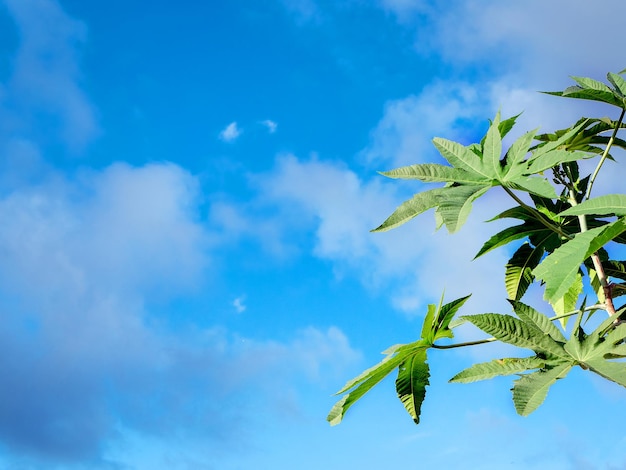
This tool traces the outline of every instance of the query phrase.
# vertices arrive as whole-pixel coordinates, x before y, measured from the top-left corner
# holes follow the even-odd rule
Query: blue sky
[[[427,303],[436,303],[445,287],[448,299],[474,292],[463,312],[507,311],[502,279],[507,253],[496,253],[469,263],[495,226],[482,223],[509,203],[496,195],[476,207],[469,224],[455,237],[435,230],[431,214],[388,234],[369,234],[416,186],[383,179],[376,171],[438,158],[430,142],[435,135],[472,143],[499,109],[507,116],[524,111],[517,134],[540,125],[545,131],[565,126],[593,108],[535,93],[569,86],[569,75],[598,77],[625,68],[620,48],[626,4],[618,0],[598,0],[593,6],[602,18],[591,22],[588,2],[557,0],[542,2],[375,0],[238,0],[227,2],[108,0],[0,0],[0,370],[0,467],[10,469],[313,469],[421,467],[496,469],[624,469],[623,390],[581,372],[553,388],[544,407],[526,419],[515,416],[507,379],[469,385],[446,384],[449,377],[476,360],[485,360],[503,352],[503,346],[431,354],[432,379],[419,427],[414,425],[395,396],[392,380],[384,383],[350,411],[342,425],[330,428],[324,419],[344,381],[380,359],[380,351],[395,343],[415,341]],[[623,180],[613,172],[604,182],[607,189],[619,187]],[[462,339],[478,335],[469,328],[458,333]]]

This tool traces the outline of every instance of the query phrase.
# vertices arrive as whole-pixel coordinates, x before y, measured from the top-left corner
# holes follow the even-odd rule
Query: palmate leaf
[[[567,215],[571,216],[578,215],[586,215],[590,214],[595,215],[613,215],[622,216],[626,215],[626,195],[622,194],[610,194],[589,199],[560,213],[560,215]]]
[[[534,279],[532,272],[534,268],[538,265],[544,252],[544,248],[541,245],[537,247],[533,247],[527,243],[523,243],[518,249],[507,263],[505,269],[505,286],[509,299],[516,300],[521,299]]]
[[[514,382],[514,387],[512,388],[513,400],[516,410],[521,416],[527,416],[535,410],[542,404],[546,397],[550,387],[559,379],[564,378],[574,365],[571,361],[563,361],[552,365],[546,370],[541,370],[530,374],[524,375]]]
[[[498,359],[488,362],[476,364],[458,373],[448,381],[459,383],[469,383],[493,378],[497,376],[503,376],[521,373],[530,370],[544,368],[547,360],[537,357],[530,357],[528,358],[510,358]]]
[[[626,96],[626,81],[618,74],[612,73],[608,73],[607,76],[608,81],[615,87],[615,91],[621,95],[622,97]]]
[[[574,283],[580,266],[589,256],[611,240],[626,230],[626,223],[621,219],[612,223],[577,234],[573,239],[565,243],[548,256],[533,271],[533,275],[545,282],[545,288],[544,299],[550,302],[554,303],[564,296]]]
[[[429,368],[427,362],[427,356],[426,349],[421,349],[408,357],[400,364],[396,384],[396,390],[399,398],[407,411],[413,419],[415,424],[419,424],[421,408],[426,392],[426,386],[429,385]]]
[[[462,317],[470,322],[486,333],[505,343],[520,347],[525,348],[548,355],[565,359],[569,358],[562,345],[558,342],[548,335],[537,335],[537,329],[521,320],[511,316],[493,313],[468,316]]]

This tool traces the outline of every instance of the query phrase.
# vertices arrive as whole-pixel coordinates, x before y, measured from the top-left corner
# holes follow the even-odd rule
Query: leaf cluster
[[[466,383],[504,375],[517,375],[512,391],[515,408],[522,416],[531,413],[544,401],[551,386],[578,365],[626,388],[626,363],[619,361],[626,356],[626,326],[621,318],[626,315],[626,304],[616,307],[613,301],[626,293],[626,261],[612,259],[608,250],[612,243],[626,244],[626,194],[614,194],[591,197],[592,187],[606,160],[615,160],[610,151],[616,148],[626,149],[626,142],[617,135],[626,126],[623,122],[626,112],[626,81],[621,74],[607,74],[608,85],[589,78],[572,77],[577,84],[561,92],[546,92],[550,95],[601,102],[621,109],[619,119],[599,118],[581,118],[569,128],[542,134],[534,130],[521,135],[507,150],[503,151],[503,139],[516,123],[517,116],[502,120],[498,112],[480,142],[467,145],[437,137],[432,142],[448,164],[427,163],[407,166],[381,173],[390,178],[415,180],[438,186],[417,193],[398,207],[374,232],[386,231],[405,223],[430,209],[434,210],[438,228],[445,225],[450,234],[458,231],[467,220],[474,202],[494,188],[503,191],[516,205],[489,220],[516,220],[515,224],[496,233],[485,242],[475,259],[514,243],[512,254],[504,269],[504,286],[515,315],[488,313],[453,318],[468,296],[446,304],[428,305],[419,341],[389,348],[384,359],[349,382],[337,394],[344,394],[331,410],[327,420],[336,425],[355,402],[397,368],[396,393],[411,417],[418,424],[430,374],[426,353],[431,349],[448,349],[498,341],[530,350],[533,356],[500,359],[474,365],[454,376],[450,381]],[[449,345],[435,343],[444,338],[453,339],[453,328],[467,321],[489,335],[490,339]],[[521,302],[530,285],[540,283],[553,312],[551,318]],[[610,316],[589,334],[582,329],[582,318],[603,310]],[[584,159],[597,159],[594,172],[581,176],[579,162]],[[581,299],[586,290],[592,290],[598,302],[588,308]],[[576,318],[567,338],[565,328],[569,317]]]

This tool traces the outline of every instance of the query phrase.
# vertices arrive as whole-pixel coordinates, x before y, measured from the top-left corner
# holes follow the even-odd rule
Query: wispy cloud
[[[231,142],[237,139],[241,135],[242,131],[238,126],[236,122],[232,122],[221,131],[219,135],[220,139],[226,142]]]
[[[235,298],[232,304],[235,309],[236,312],[240,314],[246,311],[247,307],[245,304],[246,297],[245,296],[241,296],[236,298]]]
[[[260,122],[262,123],[261,124],[265,126],[270,134],[275,133],[277,129],[277,123],[271,120],[264,120]]]
[[[7,85],[12,106],[18,112],[25,130],[29,133],[30,120],[37,112],[43,110],[56,115],[61,123],[63,141],[71,150],[80,151],[100,133],[92,104],[81,87],[81,75],[79,65],[80,50],[86,38],[87,30],[85,24],[69,17],[55,0],[5,0],[5,4],[19,31],[20,43],[15,59],[13,73]]]

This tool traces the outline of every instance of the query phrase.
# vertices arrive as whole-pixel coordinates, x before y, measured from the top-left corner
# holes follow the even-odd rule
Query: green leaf
[[[577,272],[584,260],[608,242],[626,230],[626,224],[621,220],[577,234],[573,239],[563,244],[547,257],[532,271],[535,277],[541,279],[545,282],[545,289],[544,298],[552,304],[565,295],[575,281]]]
[[[513,394],[513,399],[516,410],[521,416],[527,416],[535,410],[542,404],[546,397],[550,387],[559,379],[564,378],[571,369],[573,364],[569,362],[562,362],[553,366],[547,370],[541,370],[530,374],[524,375],[516,381],[512,390]]]
[[[460,298],[443,305],[439,311],[437,318],[437,331],[440,331],[444,329],[448,329],[450,323],[454,316],[458,311],[472,295],[470,295]]]
[[[566,339],[561,331],[554,325],[550,319],[533,308],[521,302],[515,301],[510,301],[515,312],[521,320],[528,324],[532,324],[542,333],[547,334],[555,340],[565,343]]]
[[[626,96],[626,82],[620,75],[613,73],[608,73],[607,78],[614,86],[616,90],[622,97]]]
[[[560,316],[575,310],[579,297],[583,290],[582,276],[578,273],[574,282],[566,292],[562,298],[551,304],[556,314]],[[567,323],[568,317],[561,317],[560,322],[564,328]]]
[[[349,408],[372,388],[388,375],[411,355],[422,349],[426,349],[428,346],[421,342],[417,342],[409,345],[404,345],[397,347],[394,351],[396,355],[389,355],[378,364],[368,369],[347,383],[337,394],[341,394],[351,390],[337,402],[332,408],[327,417],[327,421],[332,425],[339,424]]]
[[[572,216],[577,215],[585,215],[589,214],[598,215],[607,215],[614,214],[620,216],[626,215],[626,195],[622,194],[610,194],[589,199],[560,213],[560,215]]]
[[[380,172],[383,175],[390,178],[409,179],[416,179],[425,182],[453,182],[467,184],[482,184],[489,183],[490,180],[462,169],[436,164],[416,164],[395,169],[390,171]]]
[[[554,187],[547,180],[542,177],[528,177],[522,176],[502,184],[515,189],[520,189],[533,194],[546,198],[553,199],[557,197]]]
[[[498,112],[494,120],[489,128],[485,137],[483,148],[483,164],[490,167],[490,172],[498,178],[502,173],[502,168],[500,164],[500,160],[502,151],[502,140],[499,129],[500,120],[500,112]]]
[[[491,186],[454,186],[456,187],[443,188],[447,190],[437,198],[438,202],[437,212],[441,217],[449,233],[455,233],[465,222],[471,211],[473,201],[487,192]]]
[[[422,349],[408,357],[400,364],[398,375],[396,382],[396,390],[399,398],[407,411],[411,416],[417,425],[420,419],[421,406],[424,400],[426,392],[426,386],[429,385],[429,368],[426,361],[427,357],[426,350]]]
[[[466,147],[456,142],[440,138],[434,138],[433,143],[443,157],[455,168],[459,168],[491,180],[497,179],[498,174],[494,173],[492,168],[485,166],[479,156]]]
[[[536,174],[551,168],[559,164],[589,158],[592,156],[584,152],[563,150],[556,149],[549,152],[541,154],[540,156],[534,156],[529,159],[529,165],[527,170],[527,174]]]
[[[474,260],[494,249],[505,245],[513,241],[523,238],[532,234],[542,233],[547,231],[543,225],[539,227],[526,223],[515,226],[508,227],[490,238],[481,248],[474,258]]]
[[[521,245],[508,262],[505,268],[505,285],[509,299],[516,300],[520,300],[534,279],[532,272],[534,268],[538,265],[544,252],[543,246],[533,247],[527,243]]]
[[[497,376],[503,376],[521,373],[528,370],[539,369],[545,366],[547,360],[537,357],[531,357],[527,358],[510,358],[498,359],[484,363],[475,364],[455,375],[449,382],[464,383],[469,383],[493,378]]]
[[[531,166],[535,160],[543,161],[549,161],[557,157],[546,157],[547,154],[557,150],[567,142],[574,136],[580,132],[586,124],[586,120],[585,120],[572,127],[571,129],[567,130],[557,139],[541,145],[536,149],[528,160],[528,162]],[[529,169],[527,174],[532,174],[543,170],[531,170]],[[537,168],[541,168],[543,164],[535,164]],[[552,168],[548,166],[543,169]]]
[[[563,347],[548,335],[537,335],[536,328],[512,316],[492,313],[488,313],[462,317],[490,335],[505,343],[550,355],[567,359],[570,356],[564,351]]]
[[[595,90],[604,92],[608,93],[612,93],[612,90],[605,84],[599,81],[589,78],[572,76],[571,78],[576,81],[581,88]]]
[[[503,179],[508,180],[513,179],[526,173],[527,167],[524,161],[526,156],[528,153],[532,142],[536,134],[537,130],[533,130],[526,133],[516,140],[509,149],[506,155],[506,166],[505,166]]]
[[[431,190],[416,194],[410,199],[404,202],[378,227],[371,232],[379,232],[386,231],[401,225],[407,222],[418,215],[434,207],[438,204],[438,196],[445,192],[449,188],[436,188]]]
[[[432,339],[434,336],[434,322],[436,311],[436,306],[433,304],[429,304],[427,307],[427,314],[426,314],[423,322],[421,334],[421,338],[432,344]]]
[[[615,362],[602,359],[594,359],[586,362],[586,364],[592,371],[607,379],[625,387],[626,387],[626,364],[623,362]]]

